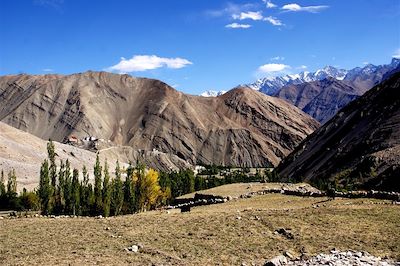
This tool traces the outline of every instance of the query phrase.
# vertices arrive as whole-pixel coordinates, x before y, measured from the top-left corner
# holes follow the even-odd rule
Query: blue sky
[[[389,63],[393,55],[400,55],[400,0],[271,0],[227,1],[205,0],[145,0],[141,1],[61,0],[0,0],[0,75],[24,73],[35,74],[57,73],[68,74],[90,70],[101,71],[125,72],[135,76],[161,79],[179,90],[193,94],[208,90],[227,90],[239,84],[253,82],[257,77],[301,72],[305,67],[309,71],[328,65],[346,68],[361,66],[366,62],[377,64]]]

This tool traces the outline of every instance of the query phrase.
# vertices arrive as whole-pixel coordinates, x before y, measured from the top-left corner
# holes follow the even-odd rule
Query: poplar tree
[[[106,217],[110,216],[111,196],[112,188],[110,182],[110,178],[107,161],[106,159],[104,166],[104,175],[102,192],[103,200],[103,215]]]
[[[89,215],[90,213],[91,204],[90,193],[91,187],[89,187],[89,174],[85,165],[83,167],[82,171],[83,179],[81,187],[80,199],[81,205],[81,211],[83,215]]]
[[[160,189],[159,183],[158,172],[150,168],[146,173],[143,165],[139,165],[136,173],[137,177],[136,188],[136,207],[137,211],[141,212],[142,211],[149,210],[154,207],[157,201],[162,194],[161,187]]]
[[[64,184],[63,189],[64,193],[65,205],[65,213],[70,214],[71,214],[73,210],[72,201],[72,181],[70,163],[68,159],[67,159],[65,164],[64,179]]]
[[[60,164],[60,168],[58,174],[58,180],[56,196],[55,203],[55,213],[60,214],[64,213],[65,207],[65,195],[64,191],[65,185],[65,165],[63,161],[61,159]]]
[[[124,205],[123,209],[124,213],[133,213],[135,210],[135,190],[134,173],[134,169],[131,163],[130,161],[127,171],[126,178],[124,184]]]
[[[51,141],[53,140],[49,140],[49,141],[47,144],[47,148],[49,164],[49,172],[52,188],[55,193],[57,174],[57,168],[55,158],[55,147],[53,142]]]
[[[39,187],[38,194],[40,199],[42,212],[45,214],[49,214],[51,210],[51,206],[50,199],[52,194],[49,176],[49,168],[48,161],[49,160],[45,159],[41,166],[40,175]]]
[[[94,212],[97,216],[98,215],[102,214],[103,210],[102,195],[102,176],[101,171],[102,173],[102,168],[100,164],[99,155],[97,154],[96,158],[96,162],[94,168],[94,176],[95,180],[94,189],[94,196],[95,200],[94,207]]]
[[[115,178],[112,183],[113,183],[113,187],[112,198],[111,203],[112,201],[112,206],[114,214],[115,215],[119,215],[121,212],[123,204],[124,199],[124,195],[123,186],[121,178],[121,171],[118,160],[116,163],[115,176]]]
[[[71,191],[72,196],[71,194],[72,211],[73,215],[79,215],[80,213],[80,189],[79,176],[79,172],[77,169],[73,169],[73,173]]]
[[[0,197],[5,197],[6,193],[5,181],[4,176],[4,172],[5,171],[1,170],[0,179]]]

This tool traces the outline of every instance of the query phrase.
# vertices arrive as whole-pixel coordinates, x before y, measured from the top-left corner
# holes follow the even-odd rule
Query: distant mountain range
[[[330,120],[312,134],[287,157],[283,160],[277,169],[283,181],[291,180],[310,182],[316,184],[335,184],[348,189],[376,189],[392,191],[400,191],[400,73],[396,73],[389,78],[343,108]]]
[[[368,87],[370,88],[380,82],[384,74],[398,67],[400,63],[400,59],[393,58],[391,63],[387,65],[379,65],[377,66],[370,64],[363,67],[359,67],[349,70],[339,69],[332,66],[327,66],[314,72],[309,72],[305,71],[298,74],[292,74],[275,77],[268,77],[259,79],[254,83],[242,85],[264,93],[273,96],[278,93],[279,90],[285,86],[290,85],[297,85],[305,83],[323,80],[329,77],[342,81],[350,81],[354,86],[363,88]]]

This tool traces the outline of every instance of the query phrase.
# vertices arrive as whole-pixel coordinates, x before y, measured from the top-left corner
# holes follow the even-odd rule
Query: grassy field
[[[86,218],[29,218],[0,220],[0,261],[2,265],[91,265],[95,264],[108,265],[216,265],[239,265],[243,263],[261,265],[269,258],[287,251],[297,254],[304,252],[311,255],[321,252],[328,252],[331,248],[362,250],[377,256],[387,256],[400,260],[400,238],[399,234],[400,216],[400,207],[377,200],[361,199],[340,199],[322,202],[325,198],[304,198],[273,194],[231,201],[227,203],[193,208],[190,213],[158,211],[106,219]],[[294,239],[288,239],[274,231],[280,228],[285,228],[293,234]],[[144,247],[137,253],[126,252],[124,248],[134,244],[140,244]]]

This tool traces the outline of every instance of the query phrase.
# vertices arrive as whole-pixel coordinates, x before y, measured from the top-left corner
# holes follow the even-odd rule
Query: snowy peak
[[[226,93],[227,92],[223,90],[219,91],[211,90],[207,90],[209,91],[206,91],[200,94],[200,96],[207,97],[216,97],[222,95]]]
[[[274,77],[268,77],[259,79],[255,82],[246,86],[251,88],[255,90],[258,90],[268,95],[274,95],[278,90],[287,85],[295,85],[304,83],[309,82],[321,80],[331,77],[339,80],[343,80],[348,72],[342,69],[338,69],[332,66],[327,66],[313,73],[306,71],[296,74],[289,74],[284,76]]]
[[[268,77],[259,79],[252,84],[244,85],[246,86],[264,93],[268,95],[275,95],[282,87],[289,85],[298,85],[307,82],[320,81],[329,78],[333,78],[337,80],[344,80],[352,82],[357,79],[360,80],[366,80],[371,79],[373,83],[379,82],[385,73],[400,67],[400,59],[396,58],[393,58],[390,64],[377,66],[372,64],[368,64],[363,67],[357,67],[350,70],[341,69],[331,66],[327,66],[314,72],[302,72],[297,74],[293,74],[275,77]]]
[[[327,66],[320,70],[317,70],[314,74],[314,79],[317,80],[322,80],[329,77],[332,77],[339,80],[343,80],[345,77],[347,73],[347,70],[342,69],[338,69],[332,66]]]

